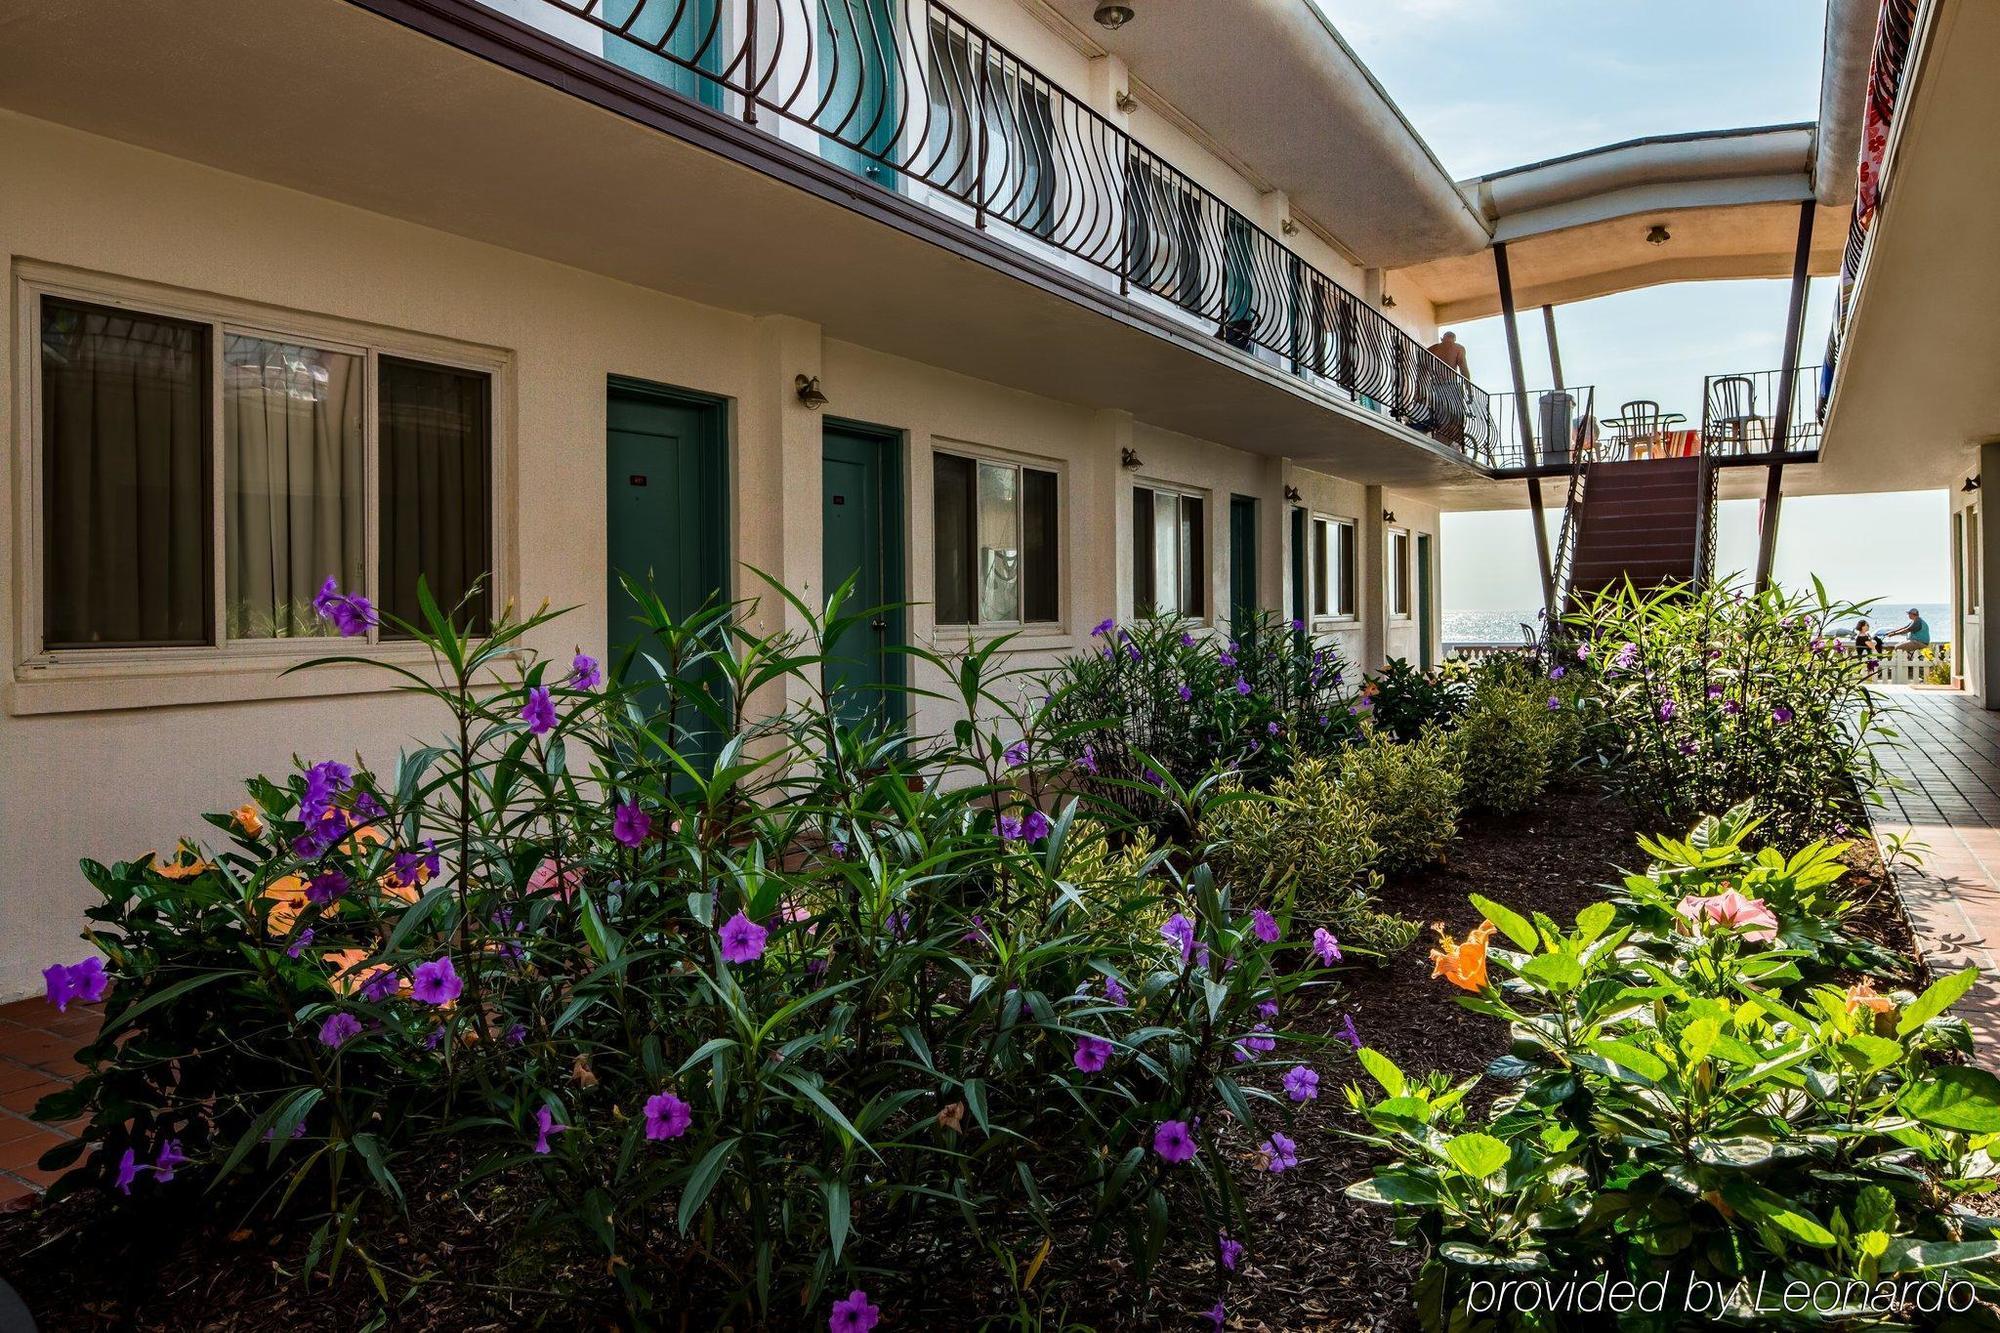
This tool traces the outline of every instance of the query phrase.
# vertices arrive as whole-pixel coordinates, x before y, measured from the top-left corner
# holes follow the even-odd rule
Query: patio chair
[[[1640,446],[1645,446],[1650,453],[1659,439],[1663,428],[1660,404],[1653,400],[1630,400],[1621,405],[1620,424],[1630,456],[1638,458]]]
[[[1752,426],[1762,422],[1757,413],[1755,386],[1752,378],[1742,375],[1717,376],[1709,381],[1705,416],[1704,449],[1712,454],[1725,442],[1732,444],[1738,455],[1751,453],[1749,442]]]

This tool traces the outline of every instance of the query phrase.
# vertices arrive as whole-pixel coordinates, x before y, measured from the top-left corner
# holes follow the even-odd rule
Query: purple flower
[[[322,585],[313,602],[313,608],[319,617],[332,623],[342,637],[351,637],[363,634],[379,620],[370,600],[361,594],[343,595],[339,592],[337,577],[329,576]]]
[[[1281,730],[1280,723],[1275,720],[1266,723],[1266,730],[1268,735],[1275,737],[1279,735]]]
[[[692,1124],[692,1107],[673,1093],[664,1091],[649,1097],[644,1106],[645,1120],[645,1135],[648,1140],[657,1141],[681,1137]]]
[[[1281,934],[1280,928],[1272,915],[1266,909],[1258,908],[1252,912],[1253,930],[1258,939],[1267,944],[1277,942]]]
[[[1560,698],[1552,695],[1547,702],[1547,707],[1549,711],[1559,711],[1562,706]]]
[[[1052,824],[1047,815],[1038,809],[1031,809],[1026,816],[1024,833],[1027,841],[1038,842],[1048,837],[1052,829]]]
[[[1128,1005],[1128,995],[1126,989],[1114,978],[1106,975],[1103,979],[1104,992],[1107,1000],[1114,1005],[1123,1006]]]
[[[983,914],[975,913],[968,921],[969,928],[962,935],[963,942],[974,944],[983,944],[988,943]]]
[[[1193,691],[1189,685],[1182,683],[1177,688],[1177,694],[1180,700],[1184,703],[1191,702],[1193,695]]]
[[[361,1024],[355,1016],[344,1012],[335,1012],[327,1017],[319,1029],[318,1038],[321,1044],[331,1049],[338,1049],[347,1041],[361,1032]]]
[[[1671,699],[1661,702],[1658,712],[1661,721],[1669,721],[1675,716],[1677,709],[1675,702]]]
[[[55,1005],[59,1012],[65,1012],[69,1002],[79,999],[87,1003],[95,1003],[103,998],[110,983],[100,956],[90,955],[78,963],[70,965],[55,964],[43,970],[47,1001]]]
[[[1270,1029],[1269,1024],[1260,1022],[1253,1027],[1253,1035],[1246,1036],[1237,1045],[1234,1051],[1234,1058],[1238,1063],[1248,1062],[1258,1055],[1267,1054],[1274,1050],[1276,1045],[1276,1038],[1269,1035]]]
[[[349,891],[351,884],[346,874],[337,868],[330,867],[310,878],[304,892],[308,902],[324,905],[341,897]]]
[[[615,805],[612,831],[614,839],[628,848],[635,849],[642,845],[650,832],[652,820],[635,802],[625,802]]]
[[[1233,645],[1219,654],[1219,665],[1227,668],[1234,667],[1238,664]]]
[[[1093,627],[1090,634],[1094,637],[1100,637],[1108,635],[1116,628],[1116,622],[1114,618],[1106,618]]]
[[[1697,751],[1696,743],[1692,737],[1685,737],[1678,743],[1677,750],[1684,756],[1693,756]]]
[[[1244,1246],[1224,1232],[1218,1235],[1219,1258],[1222,1267],[1228,1271],[1236,1271],[1244,1252]]]
[[[1587,661],[1590,656],[1590,646],[1587,642],[1578,646],[1575,654],[1578,661]]]
[[[1341,1035],[1354,1051],[1361,1049],[1363,1043],[1358,1033],[1351,1013],[1344,1015]]]
[[[190,1159],[183,1153],[179,1139],[167,1139],[162,1143],[152,1169],[157,1181],[164,1183],[172,1180],[178,1167],[187,1163]]]
[[[462,992],[463,986],[451,958],[447,956],[419,964],[413,975],[413,997],[421,1002],[442,1007],[456,1000]]]
[[[1739,715],[1741,711],[1741,705],[1737,700],[1732,699],[1725,701],[1723,707],[1724,715],[1733,717]]]
[[[1639,656],[1639,649],[1635,643],[1628,642],[1621,646],[1613,661],[1613,667],[1622,670],[1628,670],[1636,664]]]
[[[316,931],[312,928],[307,926],[285,950],[287,956],[296,959],[300,957],[305,949],[311,945]]]
[[[1341,961],[1342,956],[1337,938],[1324,927],[1317,927],[1314,932],[1312,943],[1313,952],[1323,965],[1329,965]]]
[[[1084,1073],[1097,1073],[1105,1068],[1114,1051],[1113,1044],[1107,1039],[1086,1035],[1078,1038],[1073,1057],[1074,1066]]]
[[[573,658],[572,669],[567,682],[570,688],[581,691],[595,690],[602,682],[602,673],[597,661],[586,654],[578,653]]]
[[[396,995],[400,988],[400,979],[394,968],[386,968],[371,975],[362,982],[359,993],[364,1001],[370,1003],[381,1003]]]
[[[131,1193],[131,1186],[136,1178],[138,1170],[135,1152],[128,1147],[121,1155],[115,1181],[115,1187],[128,1197]]]
[[[370,821],[379,820],[385,816],[386,812],[374,795],[366,789],[358,792],[352,803],[352,809],[355,817],[359,820]]]
[[[1280,1173],[1299,1164],[1296,1142],[1284,1133],[1274,1131],[1270,1138],[1259,1146],[1264,1156],[1267,1170],[1273,1173]]]
[[[1295,632],[1303,632],[1306,627],[1305,620],[1298,618],[1293,618],[1290,622],[1290,628]]]
[[[997,822],[997,831],[1005,841],[1021,841],[1025,835],[1025,824],[1022,816],[1012,813],[999,815]]]
[[[423,1044],[427,1051],[436,1051],[442,1044],[446,1035],[446,1027],[442,1024],[438,1024],[424,1037]]]
[[[1234,686],[1236,693],[1240,696],[1247,696],[1252,692],[1252,688],[1247,679],[1239,675]]]
[[[1794,719],[1794,712],[1790,707],[1781,704],[1774,707],[1772,711],[1773,722],[1780,725],[1788,724]]]
[[[1319,1074],[1307,1065],[1298,1065],[1287,1071],[1282,1080],[1284,1089],[1289,1097],[1297,1103],[1316,1099],[1318,1095]]]
[[[1160,929],[1161,935],[1179,946],[1183,962],[1187,962],[1194,954],[1194,925],[1184,914],[1176,913]]]
[[[503,1038],[509,1045],[520,1045],[524,1043],[527,1037],[527,1029],[521,1023],[514,1023],[507,1028],[503,1034]]]
[[[422,852],[411,851],[396,854],[392,861],[392,874],[397,883],[404,886],[415,887],[428,879],[439,875],[441,868],[441,859],[436,850],[435,839],[425,838]]]
[[[1556,665],[1549,672],[1548,678],[1552,680],[1559,680],[1563,679],[1567,671],[1567,667],[1560,665]]]
[[[1261,1017],[1267,1020],[1276,1020],[1280,1012],[1280,1005],[1274,1000],[1265,1000],[1258,1005],[1258,1011]]]
[[[1011,767],[1020,767],[1028,762],[1030,751],[1028,743],[1025,739],[1020,739],[1007,746],[1003,756],[1006,763]]]
[[[1211,1323],[1212,1329],[1218,1332],[1225,1326],[1227,1316],[1224,1302],[1220,1299],[1207,1311],[1203,1312],[1203,1316]]]
[[[549,688],[544,686],[537,686],[529,689],[526,702],[518,714],[526,724],[531,734],[538,736],[545,735],[557,726],[557,718]]]
[[[1169,1120],[1157,1124],[1152,1148],[1161,1158],[1170,1163],[1177,1164],[1191,1160],[1196,1155],[1197,1146],[1186,1123],[1179,1120]]]
[[[752,921],[740,910],[720,928],[719,935],[724,961],[734,964],[748,963],[760,959],[765,949],[767,930]]]
[[[1195,640],[1191,633],[1184,631],[1180,636],[1181,645],[1185,648],[1193,648],[1195,645]]]
[[[910,924],[910,914],[907,909],[898,908],[888,913],[885,923],[892,937],[899,940],[905,938],[908,933]]]
[[[537,1135],[533,1150],[536,1154],[545,1155],[551,1151],[550,1138],[554,1135],[567,1132],[570,1127],[565,1124],[558,1122],[553,1112],[545,1105],[537,1108],[535,1116]]]
[[[847,1297],[833,1305],[828,1325],[830,1333],[869,1333],[880,1320],[880,1308],[871,1304],[864,1290],[858,1288],[852,1290]]]
[[[1076,762],[1078,768],[1094,776],[1099,774],[1099,765],[1092,745],[1086,743]]]
[[[1719,699],[1725,693],[1722,685],[1711,683],[1705,688],[1705,697],[1709,700]]]

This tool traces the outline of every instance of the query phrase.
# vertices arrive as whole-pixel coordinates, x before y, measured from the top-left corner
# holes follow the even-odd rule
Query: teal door
[[[892,166],[901,116],[898,50],[891,0],[818,0],[818,48],[815,53],[821,101],[811,121],[822,133],[822,157],[893,190],[898,188],[898,175]]]
[[[602,17],[608,23],[624,26],[626,36],[606,32],[603,53],[608,60],[689,98],[720,110],[724,93],[716,79],[723,67],[723,51],[729,35],[721,28],[719,0],[682,0],[677,4],[660,5],[641,0],[603,0]]]
[[[855,582],[843,609],[848,614],[863,612],[827,650],[827,684],[843,721],[856,726],[874,718],[887,728],[902,725],[903,712],[896,688],[902,682],[902,657],[892,649],[902,642],[902,598],[900,444],[896,435],[828,422],[824,429],[822,483],[823,597],[851,578]]]
[[[1433,664],[1434,604],[1432,561],[1432,540],[1429,534],[1419,533],[1416,538],[1415,549],[1419,631],[1420,635],[1419,664],[1421,669],[1429,670]]]
[[[676,622],[728,597],[727,488],[723,403],[654,386],[614,381],[607,405],[607,465],[608,669],[639,686],[635,699],[655,711],[665,708],[668,696],[655,671],[642,660],[626,661],[633,651],[660,656],[662,645],[640,621],[640,607],[621,584],[621,573],[651,587]],[[668,724],[677,729],[674,739],[702,748],[697,735],[708,730],[697,709],[681,708]]]
[[[1239,639],[1245,638],[1254,620],[1258,604],[1257,581],[1257,539],[1256,500],[1251,497],[1232,495],[1230,499],[1230,585],[1232,632]]]
[[[1290,519],[1291,618],[1302,641],[1305,637],[1308,620],[1307,554],[1307,514],[1303,508],[1292,508]]]

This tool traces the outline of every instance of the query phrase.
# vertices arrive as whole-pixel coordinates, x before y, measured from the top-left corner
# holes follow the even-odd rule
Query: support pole
[[[1760,520],[1759,546],[1755,586],[1760,591],[1770,587],[1782,498],[1783,460],[1792,419],[1796,372],[1809,277],[1810,250],[1816,207],[1815,201],[1809,198],[1801,205],[1788,305],[1783,360],[1781,364],[1773,429],[1772,450]]]
[[[1534,470],[1540,462],[1535,443],[1518,335],[1517,315],[1505,243],[1497,242],[1492,247],[1501,302],[1522,447],[1529,472],[1527,481],[1545,612],[1548,622],[1553,623],[1557,614],[1553,574],[1544,517],[1544,505],[1539,476]]]
[[[1559,391],[1566,390],[1566,385],[1560,357],[1555,319],[1552,305],[1545,303],[1542,307],[1546,338],[1551,366],[1553,387]]]

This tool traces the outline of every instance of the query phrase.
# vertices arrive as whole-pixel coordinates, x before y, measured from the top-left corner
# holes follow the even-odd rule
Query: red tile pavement
[[[1989,1066],[2000,1063],[2000,712],[1988,711],[1961,691],[1892,686],[1879,689],[1880,700],[1894,709],[1886,719],[1900,739],[1878,753],[1894,782],[1880,793],[1884,803],[1873,820],[1878,838],[1907,833],[1916,845],[1920,863],[1895,866],[1895,883],[1909,913],[1926,965],[1936,974],[1977,965],[1983,978],[1957,1009],[1973,1026],[1978,1058]]]
[[[29,1115],[38,1100],[71,1084],[78,1070],[72,1054],[95,1036],[101,1021],[99,1006],[74,1003],[62,1014],[44,1001],[36,999],[0,1006],[0,1210],[23,1205],[55,1178],[34,1164],[45,1151],[73,1138],[75,1125],[41,1125]]]

